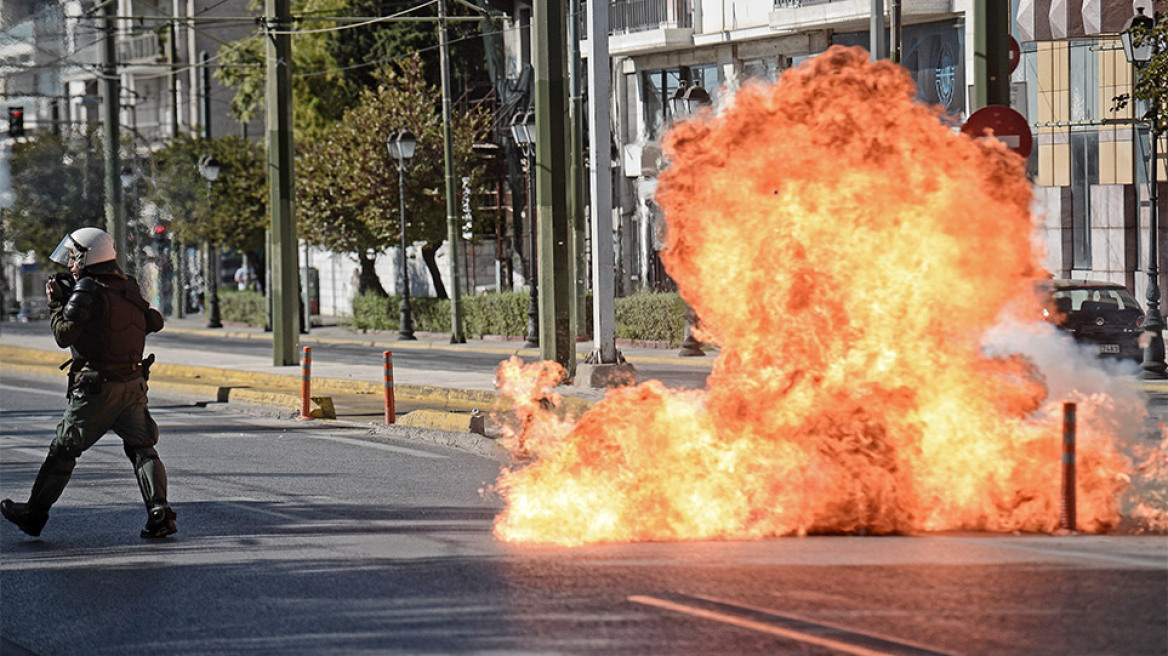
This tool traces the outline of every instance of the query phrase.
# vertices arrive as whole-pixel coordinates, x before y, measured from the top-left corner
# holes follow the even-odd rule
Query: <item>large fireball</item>
[[[653,382],[614,391],[575,422],[555,416],[554,371],[521,369],[516,361],[499,370],[505,390],[516,398],[523,425],[508,441],[526,457],[496,484],[507,506],[496,522],[496,535],[507,541],[571,545],[611,541],[732,539],[812,533],[906,533],[952,529],[1050,531],[1058,525],[1061,433],[1057,404],[1076,398],[1050,399],[1042,377],[1026,357],[987,355],[982,335],[1007,317],[1026,322],[1038,315],[1032,284],[1045,275],[1032,245],[1031,193],[1021,160],[992,140],[972,140],[946,126],[936,110],[916,102],[914,85],[903,69],[886,62],[872,64],[860,49],[834,48],[766,85],[745,86],[723,111],[678,124],[665,141],[670,163],[656,194],[669,223],[665,265],[700,318],[702,335],[722,346],[706,391],[677,392]],[[1113,434],[1084,407],[1079,420],[1079,528],[1092,532],[1116,525],[1126,462],[1113,445]]]

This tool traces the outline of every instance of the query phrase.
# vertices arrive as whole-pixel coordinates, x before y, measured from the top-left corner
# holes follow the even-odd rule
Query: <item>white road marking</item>
[[[63,399],[64,396],[62,390],[44,390],[21,386],[16,386],[4,384],[0,384],[0,389],[6,389],[31,394],[35,394],[59,397]]]
[[[991,545],[983,540],[968,538],[939,538],[946,540],[996,548],[1001,548],[1056,557],[1072,559],[1101,560],[1131,566],[1158,569],[1168,569],[1168,560],[1162,556],[1152,557],[1130,556],[1052,548],[1045,548],[1041,546],[1012,544],[1004,540],[995,540]]]
[[[447,456],[420,450],[377,442],[347,438],[331,435],[298,433],[290,436],[328,441],[386,451],[423,458],[436,459],[446,459]]]
[[[711,599],[704,599],[724,608],[744,611],[767,616],[767,622],[740,615],[643,595],[628,596],[630,601],[748,629],[857,656],[885,656],[908,653],[923,654],[936,654],[941,653],[904,643],[899,643],[858,632],[796,618],[787,618],[770,612],[748,607],[735,607],[731,604]],[[811,632],[824,629],[852,637],[856,640],[850,642]],[[791,625],[808,627],[808,631],[800,630]],[[872,646],[857,644],[867,642]]]

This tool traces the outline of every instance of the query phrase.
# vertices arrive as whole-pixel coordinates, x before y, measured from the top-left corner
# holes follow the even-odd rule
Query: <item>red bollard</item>
[[[392,355],[391,351],[383,351],[384,395],[384,399],[385,425],[395,424],[396,417]]]
[[[302,348],[302,374],[301,397],[301,413],[299,419],[304,420],[312,419],[310,404],[311,372],[311,347],[307,346]]]
[[[1070,532],[1076,532],[1076,403],[1064,403],[1064,418],[1062,460],[1062,491],[1060,507],[1060,528]]]

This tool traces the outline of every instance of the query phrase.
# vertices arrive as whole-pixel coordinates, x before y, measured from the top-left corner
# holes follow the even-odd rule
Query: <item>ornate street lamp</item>
[[[1142,377],[1146,379],[1163,379],[1168,377],[1168,365],[1165,361],[1165,346],[1163,338],[1164,322],[1159,306],[1160,297],[1158,256],[1158,225],[1159,221],[1158,202],[1158,123],[1156,113],[1152,110],[1150,117],[1149,207],[1150,211],[1148,268],[1147,307],[1144,330],[1151,335],[1144,352]],[[1156,20],[1144,14],[1144,9],[1140,7],[1120,35],[1127,60],[1139,70],[1144,68],[1158,52],[1158,40],[1153,34]]]
[[[402,291],[401,295],[399,340],[416,340],[413,329],[410,301],[410,289],[408,267],[404,186],[404,171],[415,151],[417,138],[407,130],[391,132],[386,143],[389,154],[397,163],[399,178],[401,258]]]
[[[696,83],[685,84],[683,83],[674,94],[670,101],[673,119],[681,120],[694,114],[699,111],[701,107],[711,103],[711,99],[707,91]],[[685,324],[684,339],[678,354],[681,357],[696,357],[705,355],[700,342],[693,336],[693,325],[697,319],[696,314],[687,302],[685,313]]]
[[[208,240],[204,244],[204,252],[206,279],[209,313],[207,328],[222,328],[220,313],[218,293],[218,248]],[[218,179],[221,169],[218,161],[212,154],[202,156],[197,164],[200,174],[207,182],[209,209],[211,206],[211,196],[212,184]]]
[[[524,154],[526,204],[525,205],[528,221],[529,247],[530,252],[528,260],[527,275],[529,285],[528,330],[525,347],[539,347],[539,319],[536,262],[537,243],[535,223],[532,202],[532,177],[534,166],[534,149],[536,138],[536,129],[534,113],[529,111],[515,114],[510,125],[513,139]]]

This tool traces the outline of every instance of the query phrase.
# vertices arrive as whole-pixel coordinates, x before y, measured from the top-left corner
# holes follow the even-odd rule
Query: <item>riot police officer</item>
[[[68,266],[72,276],[58,275],[47,283],[52,332],[58,346],[72,348],[67,407],[26,503],[0,500],[0,513],[29,535],[38,536],[48,519],[50,507],[57,501],[69,481],[78,457],[111,429],[123,439],[124,450],[133,466],[148,515],[142,538],[160,538],[176,533],[175,512],[168,506],[166,471],[157,453],[158,428],[149,411],[147,399],[148,368],[153,359],[142,360],[146,334],[162,330],[162,315],[142,298],[136,281],[123,273],[117,263],[113,239],[102,229],[85,227],[66,235],[49,259]]]

